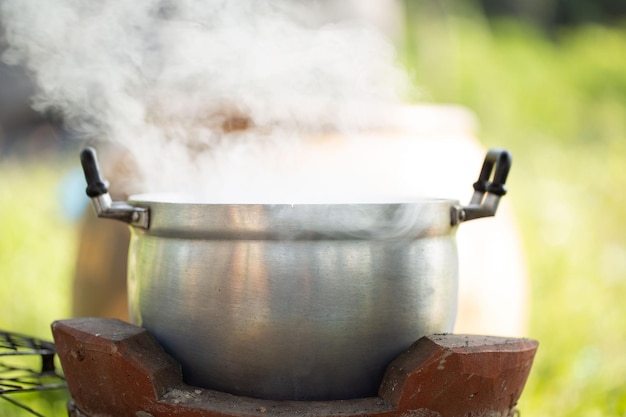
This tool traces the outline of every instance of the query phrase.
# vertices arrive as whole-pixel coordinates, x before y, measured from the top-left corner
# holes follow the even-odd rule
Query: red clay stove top
[[[84,318],[54,322],[52,327],[57,349],[73,401],[68,406],[70,417],[106,417],[110,416],[159,417],[175,415],[181,417],[358,417],[441,417],[482,416],[497,417],[512,416],[530,371],[538,344],[535,340],[468,335],[434,335],[421,338],[388,366],[377,397],[335,401],[279,401],[248,398],[186,385],[183,381],[180,365],[172,359],[146,330],[118,320]]]

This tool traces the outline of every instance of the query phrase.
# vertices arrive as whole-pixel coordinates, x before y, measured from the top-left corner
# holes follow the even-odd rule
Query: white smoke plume
[[[260,0],[132,0],[53,0],[3,0],[0,11],[9,47],[1,57],[5,62],[25,65],[35,78],[39,89],[32,103],[36,110],[61,112],[68,127],[84,138],[111,141],[126,147],[147,180],[140,187],[146,191],[185,191],[199,187],[192,179],[199,179],[209,193],[219,194],[218,188],[243,187],[259,189],[275,185],[284,173],[275,173],[259,177],[278,160],[288,160],[300,137],[308,132],[321,130],[349,132],[367,128],[369,121],[354,103],[396,102],[399,91],[407,85],[404,75],[395,63],[394,48],[374,27],[356,19],[322,23],[322,4],[314,1]]]

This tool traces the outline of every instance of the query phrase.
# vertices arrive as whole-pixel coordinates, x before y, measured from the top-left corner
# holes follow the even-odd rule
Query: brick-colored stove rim
[[[69,414],[76,417],[114,416],[161,417],[173,415],[184,417],[250,417],[257,416],[350,417],[364,416],[377,417],[410,416],[420,417],[511,416],[529,375],[538,344],[535,340],[471,335],[434,335],[421,338],[389,365],[380,388],[378,397],[335,401],[278,401],[249,398],[186,385],[183,381],[180,365],[170,357],[146,330],[116,319],[82,318],[59,321],[52,324],[54,338],[73,403]]]

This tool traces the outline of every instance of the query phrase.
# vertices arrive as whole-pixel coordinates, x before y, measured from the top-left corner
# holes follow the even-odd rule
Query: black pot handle
[[[103,178],[101,172],[97,158],[96,150],[90,146],[82,150],[80,156],[81,163],[87,184],[86,193],[88,197],[93,198],[108,193],[109,184],[107,180]]]
[[[502,149],[492,149],[487,152],[478,180],[473,184],[474,192],[469,205],[465,206],[453,206],[451,222],[453,226],[465,221],[485,217],[494,216],[497,210],[500,198],[506,194],[507,190],[505,184],[512,162],[512,158],[509,151]]]
[[[124,222],[136,227],[149,228],[149,213],[148,209],[141,207],[133,206],[125,202],[116,202],[112,200],[108,192],[109,182],[103,178],[100,170],[95,149],[90,147],[83,149],[80,155],[81,162],[87,183],[86,193],[91,199],[95,210],[98,217],[114,219]]]

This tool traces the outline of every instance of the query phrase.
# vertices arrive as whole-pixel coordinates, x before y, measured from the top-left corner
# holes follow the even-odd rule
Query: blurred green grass
[[[54,320],[70,317],[71,283],[76,254],[77,236],[76,225],[65,217],[62,208],[59,186],[68,169],[68,164],[59,159],[40,156],[31,160],[19,160],[5,159],[0,162],[0,270],[0,329],[46,340],[52,340],[50,325]],[[6,394],[9,398],[20,402],[46,416],[66,416],[65,405],[68,395],[66,390],[44,392]],[[32,414],[0,398],[0,417],[32,416]],[[4,357],[1,363],[36,368],[31,357],[12,358],[13,362]]]
[[[445,14],[427,13],[409,20],[411,29],[404,41],[403,58],[420,90],[421,99],[462,104],[475,111],[481,123],[480,138],[488,146],[507,147],[515,157],[508,188],[522,229],[531,280],[531,311],[529,337],[539,340],[540,346],[530,378],[519,405],[523,416],[626,416],[626,228],[626,75],[626,25],[611,28],[591,25],[560,30],[550,37],[529,25],[511,20],[487,21],[471,10],[447,10]]]
[[[487,21],[471,11],[448,11],[444,17],[428,14],[411,21],[411,34],[404,39],[403,58],[420,90],[420,100],[463,104],[476,112],[481,123],[480,139],[488,146],[503,146],[513,151],[514,165],[509,183],[510,196],[520,221],[532,283],[532,300],[529,336],[540,341],[539,352],[519,406],[523,416],[626,416],[626,224],[623,219],[626,203],[626,27],[587,26],[560,31],[549,37],[528,25],[513,21]],[[0,328],[50,339],[49,325],[53,320],[69,317],[71,280],[76,248],[76,226],[62,216],[58,186],[71,162],[53,159],[22,161],[0,161],[0,274],[3,286],[0,295]],[[0,415],[19,415],[11,406],[0,402]]]
[[[0,303],[3,313],[0,317],[0,328],[24,333],[50,340],[50,324],[52,320],[70,316],[69,294],[76,253],[76,225],[64,216],[60,199],[60,182],[67,169],[61,161],[40,158],[36,160],[3,160],[0,164],[0,246],[0,272],[3,290],[0,295]]]

